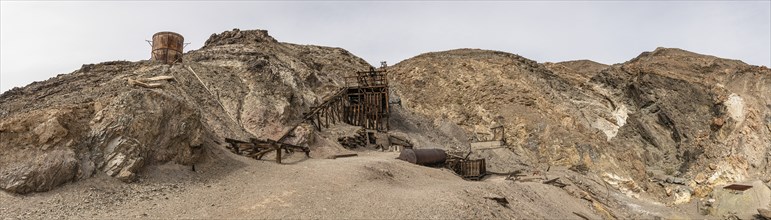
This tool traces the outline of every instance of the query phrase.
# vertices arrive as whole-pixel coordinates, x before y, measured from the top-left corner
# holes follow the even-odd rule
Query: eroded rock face
[[[203,48],[186,54],[187,65],[193,69],[222,104],[231,122],[235,121],[249,133],[264,138],[277,139],[300,121],[298,117],[305,109],[321,103],[324,96],[334,92],[344,85],[343,77],[358,71],[366,70],[370,66],[363,60],[342,49],[308,45],[298,45],[286,43],[277,43],[262,30],[246,31],[234,30],[211,36]],[[191,78],[192,83],[199,84],[195,78]]]
[[[698,54],[678,49],[659,48],[624,63],[608,66],[587,60],[540,64],[517,55],[494,51],[463,49],[423,54],[396,64],[389,71],[395,98],[401,100],[405,109],[425,117],[452,123],[471,133],[485,133],[484,128],[501,124],[506,127],[506,139],[515,155],[508,166],[515,167],[584,166],[599,174],[626,180],[631,184],[618,184],[619,188],[665,198],[666,203],[685,203],[693,193],[702,195],[714,186],[750,178],[770,176],[771,164],[765,157],[771,150],[771,134],[766,127],[769,108],[771,89],[771,69],[748,65],[739,61]],[[662,187],[649,181],[651,171],[659,171],[687,181]],[[679,190],[683,183],[693,190]]]
[[[565,75],[555,74],[536,62],[517,55],[494,51],[461,49],[448,51],[424,54],[398,63],[389,70],[394,93],[401,100],[405,109],[420,115],[462,127],[468,133],[491,133],[484,129],[499,124],[506,128],[506,139],[515,155],[510,166],[515,167],[523,166],[541,167],[545,169],[549,166],[568,166],[584,163],[591,167],[608,156],[604,149],[604,142],[614,137],[626,119],[624,107],[606,99],[610,92],[587,84],[592,75]],[[596,127],[607,129],[608,136]],[[501,164],[499,170],[509,170]],[[463,145],[453,146],[463,150]],[[583,109],[583,114],[574,110]]]
[[[148,91],[134,90],[119,96],[104,108],[96,113],[96,117],[92,121],[91,140],[102,157],[95,159],[97,166],[108,175],[116,177],[124,181],[132,181],[139,169],[149,163],[172,161],[182,164],[192,164],[198,155],[194,152],[203,146],[203,141],[212,138],[206,136],[199,111],[188,103],[173,97],[160,91]]]
[[[97,111],[91,106],[82,106],[74,109],[60,108],[52,108],[18,115],[0,126],[3,135],[2,146],[15,148],[5,148],[0,169],[0,187],[9,191],[20,193],[46,191],[60,184],[79,179],[90,177],[98,170],[127,182],[133,181],[139,169],[146,164],[171,161],[183,164],[189,164],[194,162],[205,140],[210,139],[204,130],[198,110],[186,103],[160,91],[144,90],[131,90],[114,98],[106,106]]]
[[[91,110],[87,107],[81,107],[39,110],[13,115],[16,117],[7,117],[0,124],[0,146],[3,150],[0,154],[0,188],[14,192],[23,193],[49,190],[56,186],[73,180],[79,177],[81,167],[74,149],[76,142],[80,134],[69,128],[75,118],[87,115]]]

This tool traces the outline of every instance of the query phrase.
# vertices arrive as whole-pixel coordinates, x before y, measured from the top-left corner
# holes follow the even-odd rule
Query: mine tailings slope
[[[241,31],[236,29],[218,34],[213,34],[202,48],[186,53],[181,63],[170,65],[147,61],[130,62],[118,61],[84,65],[81,69],[20,88],[14,88],[0,95],[0,188],[10,192],[21,193],[46,191],[64,183],[91,177],[97,173],[104,173],[127,182],[133,181],[144,166],[171,161],[188,165],[196,163],[209,147],[221,147],[225,137],[247,140],[251,137],[277,139],[299,121],[302,112],[321,102],[322,97],[342,87],[344,75],[370,68],[365,61],[340,48],[299,45],[279,42],[262,30]],[[156,84],[159,88],[147,88],[135,85],[137,81]]]
[[[698,54],[679,49],[657,48],[622,64],[606,65],[586,60],[542,64],[517,55],[503,52],[473,49],[461,49],[423,54],[403,61],[389,69],[395,99],[400,99],[405,110],[425,117],[458,125],[469,133],[491,133],[490,128],[502,124],[507,128],[506,139],[515,155],[504,161],[493,161],[495,170],[506,172],[529,167],[545,170],[551,167],[585,167],[632,197],[646,196],[669,204],[687,202],[691,194],[702,197],[707,195],[714,186],[735,182],[756,179],[771,181],[771,90],[771,72],[768,68],[749,65],[739,61]],[[687,199],[670,194],[682,190],[688,191]]]

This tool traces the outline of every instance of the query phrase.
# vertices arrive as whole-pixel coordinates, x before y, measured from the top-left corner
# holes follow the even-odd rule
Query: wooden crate
[[[476,180],[480,179],[486,175],[486,168],[485,159],[480,159],[476,160],[466,160],[458,161],[454,167],[454,171],[460,176],[466,179]]]

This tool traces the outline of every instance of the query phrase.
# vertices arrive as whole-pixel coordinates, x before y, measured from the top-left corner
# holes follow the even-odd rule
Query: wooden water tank
[[[170,32],[159,32],[154,34],[152,38],[152,45],[151,60],[161,61],[165,63],[170,64],[181,61],[184,45],[184,37],[178,33]]]

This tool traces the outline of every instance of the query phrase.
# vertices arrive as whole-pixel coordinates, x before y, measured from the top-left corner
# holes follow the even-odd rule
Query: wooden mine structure
[[[382,68],[378,70],[372,68],[368,71],[358,72],[356,76],[346,78],[346,85],[347,89],[346,100],[349,104],[346,110],[346,123],[359,126],[374,130],[383,131],[387,131],[389,127],[388,121],[390,113],[389,104],[389,88],[386,69]]]
[[[304,114],[304,119],[312,124],[319,130],[326,128],[330,125],[341,121],[352,125],[359,126],[372,130],[385,131],[389,129],[389,120],[390,110],[388,105],[389,101],[389,88],[386,69],[382,68],[376,69],[373,67],[368,71],[364,71],[356,72],[355,76],[345,77],[345,87],[329,97],[320,105],[312,108],[309,112]]]

